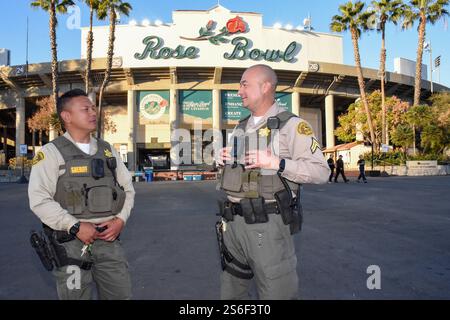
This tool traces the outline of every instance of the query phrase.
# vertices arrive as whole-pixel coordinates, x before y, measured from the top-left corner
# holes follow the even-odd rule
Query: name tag
[[[88,167],[86,166],[74,166],[76,167],[71,167],[71,174],[83,174],[88,173]]]

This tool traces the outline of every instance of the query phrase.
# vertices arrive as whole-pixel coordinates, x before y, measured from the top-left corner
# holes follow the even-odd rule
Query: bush
[[[378,152],[373,155],[374,162],[374,166],[386,164],[387,165],[398,165],[405,164],[405,156],[403,152],[397,151],[390,151],[392,152],[382,153]],[[371,163],[372,159],[372,152],[368,152],[363,155],[366,162]]]
[[[382,166],[383,164],[390,165],[405,165],[407,160],[408,161],[433,160],[437,160],[439,165],[443,165],[450,164],[450,158],[444,154],[436,154],[432,153],[411,155],[406,155],[406,159],[404,153],[399,151],[393,151],[386,153],[374,153],[373,157],[374,161],[374,166]],[[371,151],[363,155],[366,162],[370,164],[372,160],[372,156]]]
[[[450,158],[443,154],[437,154],[429,153],[427,154],[420,154],[408,156],[408,160],[414,161],[427,160],[437,160],[439,165],[445,165],[450,163]]]

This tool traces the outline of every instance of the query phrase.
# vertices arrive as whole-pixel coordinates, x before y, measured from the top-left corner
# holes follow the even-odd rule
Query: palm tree
[[[93,17],[95,12],[97,12],[99,4],[99,0],[84,0],[90,9],[89,30],[87,38],[87,50],[86,59],[85,82],[85,89],[86,93],[89,93],[90,77],[91,68],[92,62],[93,39],[93,33],[92,29],[93,25]]]
[[[411,0],[410,5],[406,11],[403,23],[403,28],[410,28],[417,19],[419,21],[418,32],[418,42],[415,77],[414,92],[414,98],[413,105],[417,106],[420,102],[421,84],[422,63],[423,49],[426,31],[426,26],[427,22],[433,24],[443,17],[449,15],[449,13],[445,7],[449,5],[449,0]]]
[[[385,72],[386,58],[385,35],[385,31],[386,23],[391,22],[396,25],[399,20],[403,15],[405,11],[406,7],[401,0],[378,0],[380,1],[373,0],[372,3],[373,8],[377,16],[379,24],[379,28],[377,30],[381,31],[381,37],[380,68],[379,72],[380,74],[381,87],[382,105],[382,143],[385,144],[388,142],[388,134],[386,118],[385,93]]]
[[[40,8],[45,11],[49,12],[50,45],[51,43],[52,61],[51,65],[52,73],[52,92],[54,109],[56,109],[56,103],[58,95],[58,64],[57,53],[56,30],[57,20],[56,13],[66,13],[68,7],[74,5],[74,2],[71,0],[37,0],[31,2],[31,6],[35,8]],[[49,136],[50,142],[55,136],[55,131],[51,128]]]
[[[97,128],[97,137],[101,138],[102,128],[102,100],[104,91],[109,81],[112,67],[112,63],[114,52],[115,29],[117,14],[118,13],[128,16],[132,6],[128,3],[121,0],[100,0],[98,11],[98,15],[99,19],[104,19],[108,14],[110,22],[109,29],[109,42],[107,56],[107,64],[104,79],[100,88],[99,99],[99,109],[98,107],[99,116]]]
[[[350,30],[354,52],[354,58],[357,72],[358,82],[360,90],[361,99],[365,109],[370,135],[371,142],[372,144],[376,143],[374,129],[371,115],[365,91],[365,87],[361,64],[358,42],[358,40],[361,34],[361,30],[368,30],[368,20],[373,13],[363,11],[365,4],[360,1],[354,2],[350,1],[345,4],[339,6],[339,9],[342,15],[336,15],[332,17],[332,21],[330,25],[330,29],[335,32],[341,32]]]

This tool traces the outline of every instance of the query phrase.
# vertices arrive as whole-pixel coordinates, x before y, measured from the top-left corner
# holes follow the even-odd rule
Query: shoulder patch
[[[313,154],[318,150],[316,149],[321,149],[320,145],[316,138],[314,137],[312,137],[311,140],[312,140],[311,142],[310,149]]]
[[[32,166],[33,166],[45,159],[45,154],[41,151],[39,151],[32,160]]]
[[[297,130],[298,134],[303,135],[313,135],[313,131],[309,125],[305,122],[299,122],[297,128]]]
[[[112,152],[107,149],[104,149],[104,155],[109,158],[112,157],[113,157],[113,156]]]

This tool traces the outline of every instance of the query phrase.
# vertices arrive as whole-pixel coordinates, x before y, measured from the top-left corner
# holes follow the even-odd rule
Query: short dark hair
[[[73,98],[81,96],[83,96],[87,97],[87,95],[84,90],[78,89],[73,89],[69,91],[68,91],[61,96],[57,99],[57,104],[56,108],[58,116],[60,117],[61,112],[63,111],[68,101],[69,101]]]

